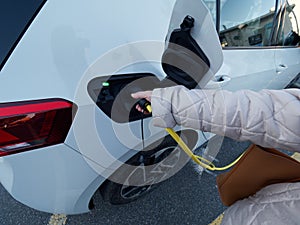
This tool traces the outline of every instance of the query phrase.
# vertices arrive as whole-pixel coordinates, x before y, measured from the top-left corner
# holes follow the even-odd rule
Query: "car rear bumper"
[[[104,179],[92,169],[80,154],[76,151],[64,144],[57,145],[27,152],[0,158],[0,181],[7,191],[18,201],[34,209],[46,212],[53,213],[75,214],[89,212],[89,203],[91,198]]]

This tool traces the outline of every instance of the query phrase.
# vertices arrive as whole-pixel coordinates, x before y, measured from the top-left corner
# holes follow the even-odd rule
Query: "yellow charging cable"
[[[225,170],[231,167],[237,163],[243,155],[242,153],[236,160],[235,160],[231,163],[223,167],[217,167],[210,161],[200,156],[194,154],[185,143],[179,136],[172,128],[165,128],[165,129],[170,135],[178,144],[185,153],[196,163],[202,167],[209,170],[214,171],[220,171]],[[146,104],[145,105],[145,106],[148,112],[151,113],[152,111],[152,109],[150,103]]]

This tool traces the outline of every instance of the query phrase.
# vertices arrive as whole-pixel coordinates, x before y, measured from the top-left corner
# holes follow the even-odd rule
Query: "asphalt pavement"
[[[103,201],[99,193],[95,194],[95,209],[88,213],[79,215],[69,215],[61,220],[62,225],[64,221],[68,225],[166,225],[179,224],[206,225],[211,222],[227,208],[221,203],[219,198],[214,175],[204,172],[201,173],[193,162],[189,162],[184,168],[180,170],[177,174],[161,184],[154,190],[142,198],[134,202],[124,205],[111,205]],[[53,215],[46,213],[34,210],[15,201],[4,189],[0,184],[0,225],[41,225],[56,224],[53,221]],[[224,165],[232,160],[250,144],[243,142],[236,142],[229,139],[225,138],[220,151],[217,156],[220,164]]]

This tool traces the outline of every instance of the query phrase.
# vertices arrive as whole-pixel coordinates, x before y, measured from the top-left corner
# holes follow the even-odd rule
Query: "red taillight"
[[[42,100],[0,104],[0,157],[33,149],[61,143],[63,143],[67,135],[72,123],[72,118],[76,109],[73,104],[65,100],[59,99],[50,99],[46,100]]]

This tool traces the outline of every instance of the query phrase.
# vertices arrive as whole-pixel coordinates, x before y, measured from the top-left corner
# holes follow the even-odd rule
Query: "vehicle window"
[[[274,33],[272,40],[272,45],[281,46],[297,46],[300,44],[299,29],[299,25],[298,20],[300,16],[300,1],[298,0],[289,0],[287,1],[282,1],[279,6],[275,22],[275,26]]]
[[[247,47],[266,46],[270,45],[270,38],[272,33],[273,21],[275,13],[275,0],[246,0],[242,1],[238,0],[225,0],[221,1],[220,24],[220,37],[221,43],[223,47]]]
[[[37,13],[42,6],[46,0],[2,0],[0,10],[0,25],[1,29],[0,30],[0,70],[3,66],[11,53]]]

